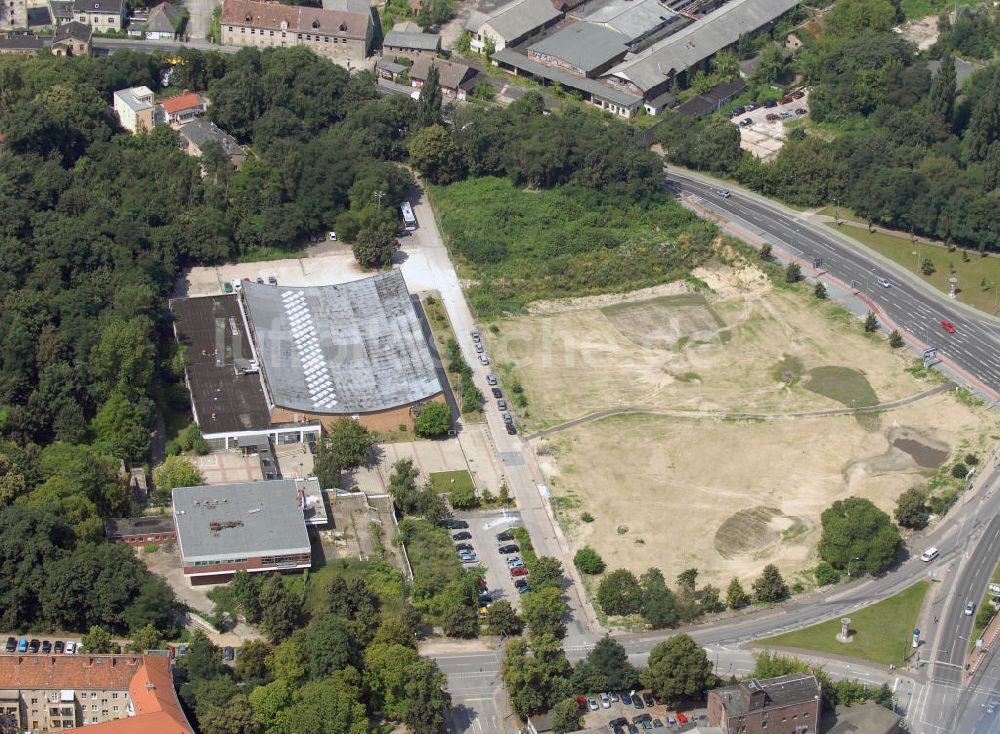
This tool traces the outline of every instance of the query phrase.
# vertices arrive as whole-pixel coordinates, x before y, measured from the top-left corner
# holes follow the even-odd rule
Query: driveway
[[[194,39],[201,39],[206,38],[213,11],[217,7],[221,5],[221,0],[184,0],[184,4],[187,9],[190,16],[187,25],[187,34]]]

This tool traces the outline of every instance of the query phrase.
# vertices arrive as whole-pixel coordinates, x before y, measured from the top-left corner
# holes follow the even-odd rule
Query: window
[[[228,31],[232,32],[234,30],[233,26],[228,26]]]
[[[119,694],[117,693],[119,692],[113,692],[111,695],[112,699],[118,699]]]
[[[118,705],[114,705],[112,708],[112,711],[116,713],[119,712],[119,707]]]
[[[91,706],[91,710],[92,712],[96,712],[98,709],[97,704],[92,704]]]
[[[92,691],[94,692],[91,692],[90,697],[92,700],[96,700],[98,695],[96,691]]]
[[[36,698],[31,698],[31,704],[34,705],[38,703],[38,699]]]
[[[98,721],[98,717],[94,716],[92,716],[91,719],[91,723],[97,723]]]
[[[271,37],[275,36],[275,31],[271,30],[269,33],[269,34]]]

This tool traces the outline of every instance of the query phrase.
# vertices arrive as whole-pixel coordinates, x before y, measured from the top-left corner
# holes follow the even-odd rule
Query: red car
[[[777,121],[781,119],[779,115],[774,113],[770,113],[766,115],[766,120],[770,122]]]
[[[957,329],[953,323],[947,320],[942,320],[941,323],[942,328],[949,333],[956,333]]]
[[[804,91],[800,90],[794,92],[790,95],[794,100],[802,99],[805,95]]]
[[[588,711],[588,703],[586,698],[577,696],[576,700],[580,711]]]
[[[527,568],[521,567],[515,567],[510,569],[510,573],[512,577],[524,576],[528,574]]]
[[[793,100],[792,96],[787,96],[780,99],[779,102],[780,105],[785,105],[791,103]]]
[[[678,724],[680,725],[684,725],[687,723],[687,719],[685,715],[682,713],[678,712],[677,716]]]

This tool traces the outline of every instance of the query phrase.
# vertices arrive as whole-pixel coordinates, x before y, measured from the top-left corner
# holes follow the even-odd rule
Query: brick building
[[[104,520],[105,534],[109,541],[126,543],[133,546],[159,545],[176,540],[176,536],[173,518],[169,516],[160,517],[150,516],[133,518],[108,518]]]
[[[52,655],[0,654],[0,710],[4,715],[5,731],[52,731],[87,726],[86,730],[95,734],[195,734],[179,705],[173,685],[169,656],[163,655]]]
[[[357,65],[367,57],[374,37],[374,24],[370,7],[366,0],[332,0],[321,9],[252,0],[224,0],[222,7],[221,24],[223,44],[256,46],[260,48],[306,46],[319,55],[346,66]]]
[[[726,734],[814,734],[818,731],[821,702],[820,686],[814,675],[798,673],[764,680],[752,679],[732,686],[711,690],[708,695],[708,716],[710,725],[719,727]]]
[[[79,56],[91,54],[92,49],[92,42],[93,30],[91,26],[75,21],[70,21],[59,26],[54,33],[52,44],[52,54],[63,56]]]

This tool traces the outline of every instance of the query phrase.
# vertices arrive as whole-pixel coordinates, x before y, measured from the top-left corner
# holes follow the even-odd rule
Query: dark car
[[[747,117],[740,121],[739,125],[742,127],[746,127],[750,126],[754,123],[753,122],[752,118]]]
[[[782,105],[790,104],[793,100],[793,99],[790,95],[779,99],[779,104]]]
[[[626,705],[632,704],[631,697],[627,690],[623,690],[620,692],[621,702]]]
[[[503,411],[507,410],[507,405],[505,400],[503,399],[498,399],[497,401],[497,405],[499,410]]]
[[[794,111],[795,115],[802,116],[808,114],[808,110],[804,108],[796,108]]]
[[[765,108],[773,108],[778,106],[778,102],[775,100],[770,100],[761,105]]]
[[[523,594],[527,593],[531,590],[529,585],[524,585],[526,586],[518,587],[516,589],[519,594]]]
[[[29,643],[29,652],[34,653],[38,653],[41,645],[40,641],[37,639],[32,639]]]
[[[514,586],[518,589],[526,588],[528,585],[528,581],[522,578],[514,580]]]
[[[445,524],[446,528],[451,529],[465,529],[469,527],[468,523],[463,520],[448,520]]]
[[[468,543],[459,543],[454,547],[459,551],[466,550],[470,551],[474,550],[473,545]]]
[[[63,654],[65,647],[63,641],[59,640],[54,643],[53,652],[57,654]]]
[[[657,718],[652,720],[652,724],[654,728],[663,728],[663,724],[661,720]]]
[[[641,724],[645,721],[651,720],[651,714],[641,714],[636,716],[632,718],[633,723],[637,724]]]
[[[44,654],[49,654],[52,650],[52,643],[48,640],[43,640],[41,647],[41,652]]]
[[[493,396],[498,399],[502,397],[502,391],[497,387],[493,387],[491,391]]]
[[[17,640],[13,637],[8,637],[6,644],[6,652],[10,653],[15,652],[17,645]]]
[[[492,601],[492,596],[490,592],[486,591],[487,592],[481,592],[478,597],[479,602],[482,606]]]
[[[512,533],[507,531],[497,534],[496,539],[499,541],[511,541],[515,539]]]
[[[223,654],[224,660],[229,661],[234,660],[235,656],[235,652],[233,647],[229,646],[225,646],[223,649]]]
[[[642,697],[646,705],[650,707],[654,707],[654,699],[651,692],[643,692]]]
[[[623,727],[627,725],[628,721],[625,717],[620,717],[615,719],[614,719],[609,722],[609,726],[616,727]]]
[[[517,430],[513,423],[505,423],[506,430],[509,435],[515,435],[517,432]]]
[[[510,554],[519,552],[519,547],[513,543],[508,545],[500,546],[497,551],[502,554]]]
[[[465,531],[456,533],[452,535],[453,540],[458,541],[468,540],[472,538],[471,533]]]
[[[635,725],[630,723],[627,727],[629,734],[639,734],[639,729]]]
[[[609,724],[609,728],[613,733],[614,734],[624,734],[624,729],[620,726],[613,726]]]
[[[732,109],[731,115],[734,117],[744,114],[746,112],[746,108],[744,106],[740,106]]]
[[[587,711],[588,707],[587,700],[585,697],[577,697],[576,699],[578,706],[579,710],[583,711]]]
[[[637,709],[644,709],[645,707],[640,694],[637,693],[632,696],[632,700],[633,706]]]
[[[800,90],[794,92],[790,95],[793,99],[797,100],[802,99],[805,95],[804,91]]]

